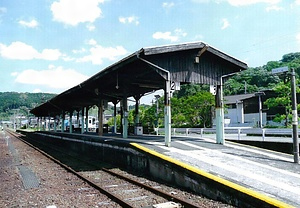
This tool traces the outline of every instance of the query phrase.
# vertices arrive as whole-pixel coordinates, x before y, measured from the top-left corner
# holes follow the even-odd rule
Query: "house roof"
[[[238,101],[238,103],[243,101],[244,100],[254,97],[256,97],[255,93],[251,93],[247,94],[243,94],[237,95],[225,96],[224,99],[224,104],[236,104]]]

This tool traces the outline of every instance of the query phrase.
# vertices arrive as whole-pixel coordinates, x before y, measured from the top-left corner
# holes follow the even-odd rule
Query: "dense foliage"
[[[224,93],[226,95],[231,95],[257,92],[261,90],[268,89],[272,89],[278,84],[286,78],[281,75],[272,74],[272,69],[280,67],[287,66],[290,68],[294,68],[299,77],[300,71],[300,52],[296,53],[291,53],[284,55],[280,61],[269,61],[266,65],[259,67],[254,68],[250,68],[246,70],[241,72],[229,79],[225,82]]]
[[[38,105],[50,99],[55,96],[55,94],[41,93],[27,93],[7,92],[0,92],[0,120],[7,120],[10,116],[14,114],[14,111],[18,109],[19,113],[19,114],[28,116],[27,115],[29,114],[29,110]]]

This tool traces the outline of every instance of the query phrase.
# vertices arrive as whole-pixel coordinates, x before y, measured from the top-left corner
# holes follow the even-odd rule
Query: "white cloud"
[[[90,23],[86,25],[87,29],[90,31],[94,31],[96,29],[95,25],[94,25]]]
[[[208,3],[212,0],[192,0],[192,2],[199,3]]]
[[[89,77],[78,72],[73,69],[64,69],[64,68],[60,66],[56,67],[52,65],[51,65],[47,68],[49,69],[41,70],[37,70],[31,69],[25,70],[17,74],[16,77],[15,82],[25,84],[44,86],[46,86],[55,89],[67,89],[79,84],[84,81]]]
[[[139,18],[135,16],[130,16],[128,17],[119,17],[119,22],[123,23],[124,24],[129,24],[133,23],[137,25],[139,24],[138,18],[139,20]]]
[[[73,50],[71,51],[75,54],[79,54],[87,52],[86,51],[86,49],[84,48],[82,48],[78,50]]]
[[[63,54],[62,59],[65,61],[74,61],[75,59],[75,58],[68,56],[65,54]]]
[[[169,9],[176,5],[173,3],[175,2],[163,2],[162,7],[166,9]]]
[[[97,41],[93,39],[88,40],[88,43],[86,44],[91,45],[97,45]]]
[[[96,19],[100,17],[102,13],[101,9],[98,7],[99,3],[103,3],[105,1],[103,0],[59,0],[54,2],[53,2],[51,6],[51,10],[53,15],[53,19],[56,21],[61,22],[65,24],[75,26],[80,23],[84,23],[86,22],[93,23]]]
[[[172,42],[178,41],[178,37],[171,34],[171,32],[156,32],[151,36],[155,39],[161,39],[168,40]]]
[[[33,19],[34,20],[28,21],[20,20],[18,23],[23,26],[25,27],[34,28],[38,26],[38,22],[37,21]]]
[[[172,32],[168,31],[169,32],[156,32],[151,36],[155,39],[160,39],[167,40],[173,42],[179,41],[181,37],[185,37],[187,34],[185,31],[184,33],[182,29],[177,29],[175,30],[174,31],[172,35]]]
[[[276,6],[278,5],[272,5],[266,8],[266,10],[267,12],[272,11],[280,11],[285,9],[282,7]]]
[[[35,89],[31,92],[36,93],[41,93],[43,91],[40,89]]]
[[[38,59],[49,60],[57,60],[62,56],[61,52],[57,49],[45,49],[40,53],[35,49],[33,47],[22,42],[17,41],[12,43],[8,46],[5,45],[0,43],[0,55],[5,58],[9,59],[26,60]]]
[[[96,65],[100,65],[102,64],[104,59],[107,59],[112,61],[117,59],[118,57],[126,55],[128,53],[126,49],[125,48],[121,46],[113,47],[108,47],[106,48],[102,46],[95,44],[90,49],[90,54],[81,58],[77,59],[77,62],[92,62],[92,64]]]
[[[300,5],[300,0],[296,0],[295,3],[296,5]]]
[[[230,25],[229,21],[227,20],[229,19],[224,18],[220,21],[222,22],[222,26],[221,29],[223,30],[229,27]]]
[[[227,0],[229,4],[230,4],[234,6],[246,6],[259,3],[275,4],[277,4],[282,0]]]
[[[44,49],[40,55],[40,57],[39,55],[40,59],[49,60],[57,60],[62,56],[61,52],[57,49]]]
[[[12,71],[11,76],[17,76],[18,74],[18,72],[13,72]]]
[[[39,56],[39,55],[38,51],[31,46],[26,44],[22,42],[17,42],[19,41],[11,43],[11,45],[7,46],[3,45],[5,44],[0,44],[0,53],[2,57],[10,59],[29,60],[33,59]]]

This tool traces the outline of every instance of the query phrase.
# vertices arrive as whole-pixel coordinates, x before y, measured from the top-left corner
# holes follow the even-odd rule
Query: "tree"
[[[209,87],[208,85],[192,84],[183,84],[182,86],[181,84],[181,89],[179,91],[175,91],[173,97],[178,98],[180,98],[194,95],[198,92],[203,91],[209,91]]]
[[[191,127],[206,127],[211,125],[211,115],[212,117],[211,111],[214,104],[214,96],[210,93],[206,91],[201,91],[191,96],[182,97],[178,99],[176,97],[171,99],[172,107],[172,122],[173,126],[178,127],[188,126]]]
[[[188,118],[192,127],[206,127],[211,125],[211,118],[212,116],[211,111],[214,104],[214,97],[211,93],[203,91],[199,92],[193,96],[188,97],[184,102],[186,118]]]
[[[260,91],[264,89],[270,89],[274,87],[280,80],[279,80],[278,76],[272,74],[268,69],[270,67],[258,67],[256,68],[250,68],[244,71],[243,71],[229,79],[225,82],[224,93],[226,95],[242,94],[247,93],[252,93]]]
[[[280,122],[283,120],[285,120],[285,126],[287,127],[291,122],[292,105],[291,100],[291,87],[290,81],[286,82],[283,81],[279,83],[272,89],[277,93],[277,96],[266,100],[265,103],[268,107],[269,108],[273,107],[282,106],[285,108],[285,115],[283,115],[277,114],[274,120],[274,121],[279,122]],[[297,93],[299,93],[299,88],[297,88]]]

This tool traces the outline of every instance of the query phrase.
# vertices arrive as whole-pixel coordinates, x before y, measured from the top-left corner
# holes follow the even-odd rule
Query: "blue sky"
[[[220,50],[245,62],[251,67],[261,66],[272,60],[280,60],[284,54],[292,52],[300,52],[300,0],[169,0],[126,0],[4,0],[0,0],[0,91],[33,92],[43,92],[60,93],[78,84],[108,66],[143,47],[202,41]]]

